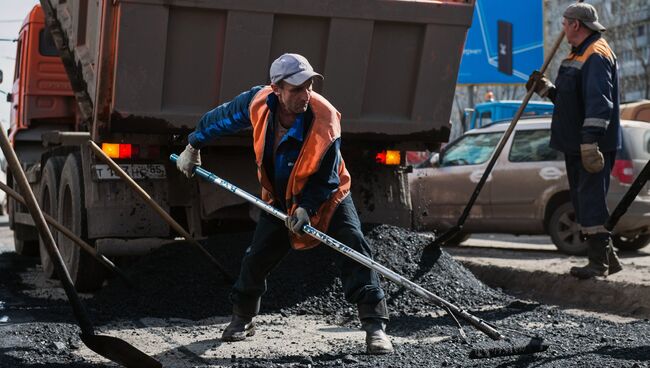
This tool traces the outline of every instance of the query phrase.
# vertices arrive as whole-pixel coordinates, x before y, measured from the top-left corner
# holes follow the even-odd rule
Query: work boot
[[[244,317],[233,313],[230,324],[226,328],[221,336],[222,341],[228,341],[232,342],[245,340],[246,338],[255,334],[255,325],[251,317]]]
[[[394,349],[392,344],[385,332],[385,323],[380,319],[371,318],[362,320],[362,328],[366,333],[367,353],[375,355],[393,353]]]
[[[575,277],[581,279],[589,279],[595,277],[608,275],[609,263],[609,234],[595,234],[587,236],[588,252],[588,265],[581,267],[572,267],[570,270],[570,274]]]

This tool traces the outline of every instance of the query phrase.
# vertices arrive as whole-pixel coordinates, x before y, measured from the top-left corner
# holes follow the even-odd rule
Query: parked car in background
[[[500,155],[493,170],[475,204],[461,234],[456,238],[459,243],[473,233],[548,234],[559,250],[569,254],[584,254],[586,250],[570,199],[563,154],[549,147],[550,133],[550,117],[536,118],[521,120]],[[432,230],[443,231],[455,225],[473,191],[508,124],[494,124],[487,127],[468,131],[458,139],[448,144],[440,153],[432,156],[432,167],[416,169],[409,176],[410,191],[414,208],[414,224],[420,230]],[[650,157],[650,125],[644,122],[622,121],[623,147],[618,153],[612,174],[608,202],[609,208],[613,210]],[[614,245],[621,250],[636,250],[646,246],[650,241],[650,194],[645,187],[613,230]]]
[[[635,120],[639,121],[650,122],[650,100],[641,100],[639,101],[622,104],[620,107],[620,114],[622,119]]]

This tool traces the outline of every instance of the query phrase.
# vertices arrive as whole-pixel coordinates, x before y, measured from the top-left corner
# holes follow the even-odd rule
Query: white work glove
[[[543,74],[536,70],[532,72],[526,84],[526,89],[527,91],[533,88],[534,92],[538,94],[539,96],[543,98],[547,97],[551,89],[555,87],[551,81]]]
[[[194,176],[194,166],[201,166],[200,150],[195,148],[188,144],[185,149],[180,155],[176,163],[178,169],[182,172],[189,178]]]
[[[598,147],[597,143],[592,143],[588,144],[580,144],[581,158],[582,164],[586,171],[593,174],[600,172],[604,166],[604,158]]]
[[[299,235],[303,234],[302,228],[305,224],[309,225],[310,223],[309,215],[305,209],[301,207],[299,207],[294,211],[293,215],[287,217],[285,224],[292,232]]]

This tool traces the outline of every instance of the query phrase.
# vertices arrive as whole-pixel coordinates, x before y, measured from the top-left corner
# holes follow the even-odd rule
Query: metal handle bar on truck
[[[317,239],[339,252],[363,265],[376,271],[393,282],[405,287],[420,296],[439,305],[445,306],[453,313],[458,315],[494,340],[502,339],[503,337],[497,330],[484,321],[453,304],[447,301],[371,259],[363,255],[331,237],[323,233],[309,225],[304,225],[302,229],[304,232]],[[257,206],[268,213],[283,221],[287,219],[287,215],[255,196],[241,189],[227,181],[200,167],[196,166],[194,170],[195,174],[208,181],[216,184],[251,203]],[[179,155],[173,154],[169,157],[175,164]]]

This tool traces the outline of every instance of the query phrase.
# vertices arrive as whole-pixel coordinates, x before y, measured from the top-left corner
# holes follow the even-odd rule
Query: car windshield
[[[449,147],[444,153],[441,166],[445,167],[450,166],[473,165],[481,164],[487,161],[494,150],[503,132],[493,132],[495,133],[475,134],[470,134],[463,137],[455,144]]]

